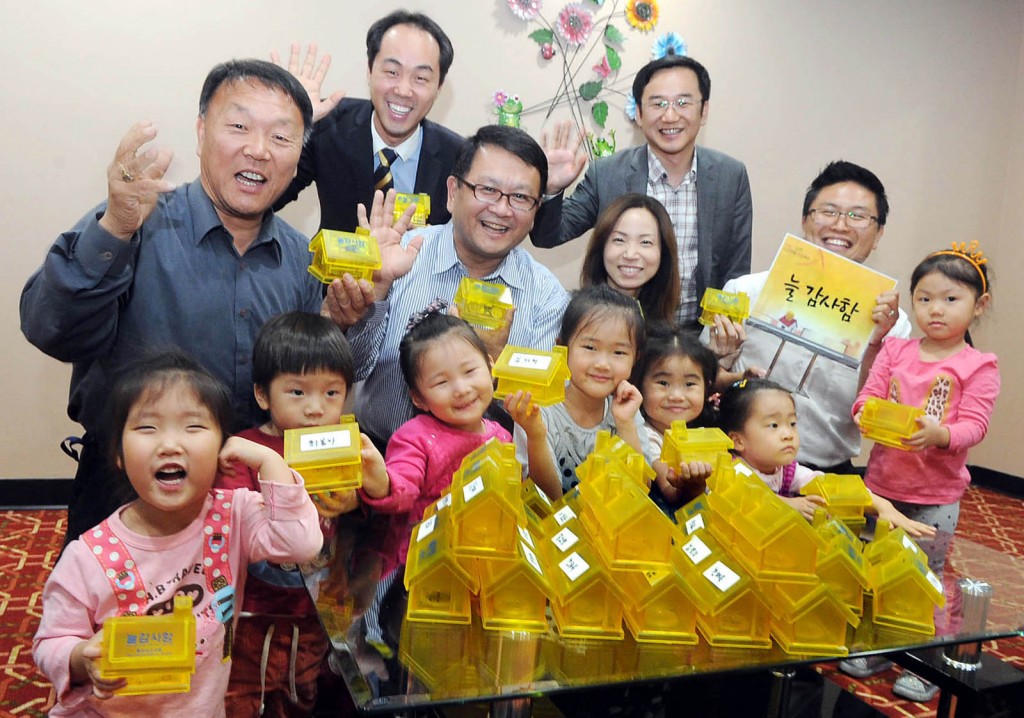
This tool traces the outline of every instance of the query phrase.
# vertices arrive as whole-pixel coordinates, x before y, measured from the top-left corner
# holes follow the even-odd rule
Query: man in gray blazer
[[[593,227],[601,211],[616,198],[627,192],[646,194],[664,203],[673,221],[679,251],[681,302],[677,318],[681,325],[694,325],[705,288],[721,288],[727,280],[750,272],[752,207],[749,182],[744,164],[720,152],[696,145],[697,137],[709,114],[710,80],[707,70],[697,61],[685,56],[669,55],[644,66],[635,77],[632,90],[637,104],[637,120],[648,142],[592,162],[571,197],[563,200],[561,193],[546,202],[546,212],[530,236],[537,247],[553,247],[574,239]]]

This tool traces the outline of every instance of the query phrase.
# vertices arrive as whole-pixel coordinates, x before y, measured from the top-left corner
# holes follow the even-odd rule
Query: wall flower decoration
[[[628,119],[635,123],[637,111],[637,103],[631,91],[626,92],[626,99],[624,107],[624,112]]]
[[[541,0],[507,0],[509,8],[514,15],[520,19],[526,21],[532,20],[539,14],[541,7]]]
[[[580,46],[586,43],[590,35],[594,22],[593,14],[583,3],[572,3],[565,6],[558,15],[557,22],[557,27],[559,34],[565,42],[572,46]]]
[[[668,55],[683,56],[687,55],[687,45],[680,35],[674,32],[669,32],[658,37],[652,45],[652,59],[657,60],[662,58]]]
[[[626,7],[625,14],[627,22],[633,27],[643,32],[647,32],[653,29],[657,23],[659,15],[658,5],[656,0],[628,0]]]
[[[536,112],[545,112],[548,117],[559,107],[568,108],[579,133],[590,140],[585,144],[592,157],[615,152],[615,137],[605,129],[609,111],[609,98],[621,97],[632,120],[636,115],[635,104],[630,94],[632,75],[623,78],[620,74],[623,64],[621,54],[627,39],[621,23],[623,8],[627,8],[627,19],[633,27],[647,32],[657,20],[657,3],[632,0],[571,0],[563,3],[555,15],[546,17],[541,10],[543,0],[497,0],[516,16],[534,26],[529,33],[529,39],[537,44],[540,64],[560,67],[561,71],[553,96],[536,104],[526,106],[514,96],[503,94],[495,98],[493,107],[499,111],[499,121],[513,121]],[[588,131],[588,125],[595,128],[598,137]],[[630,20],[630,11],[641,20]]]

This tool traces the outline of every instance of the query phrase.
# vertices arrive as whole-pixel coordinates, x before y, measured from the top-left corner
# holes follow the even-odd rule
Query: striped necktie
[[[391,165],[398,156],[393,149],[385,147],[376,154],[379,161],[379,166],[375,170],[373,178],[375,190],[380,190],[386,194],[388,190],[394,187],[393,177],[391,171]]]

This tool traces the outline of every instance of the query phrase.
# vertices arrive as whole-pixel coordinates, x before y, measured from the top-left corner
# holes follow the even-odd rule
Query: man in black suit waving
[[[292,46],[289,68],[303,83],[314,101],[314,134],[304,148],[295,179],[275,205],[277,209],[294,200],[302,190],[315,180],[320,201],[322,228],[351,231],[357,226],[357,204],[370,208],[375,190],[430,194],[431,202],[428,224],[445,224],[451,216],[447,208],[447,176],[463,137],[425,118],[437,97],[453,59],[453,46],[444,31],[427,15],[398,10],[378,20],[370,27],[366,39],[370,100],[341,98],[341,92],[321,100],[320,87],[330,61],[326,56],[314,70],[316,47],[311,45],[300,73],[298,45]]]

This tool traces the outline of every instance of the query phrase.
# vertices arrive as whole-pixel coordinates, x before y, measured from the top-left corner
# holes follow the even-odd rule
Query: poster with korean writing
[[[787,233],[773,262],[766,282],[753,308],[748,322],[785,340],[799,344],[816,353],[853,367],[858,365],[874,326],[871,314],[877,295],[896,286],[895,279]]]

